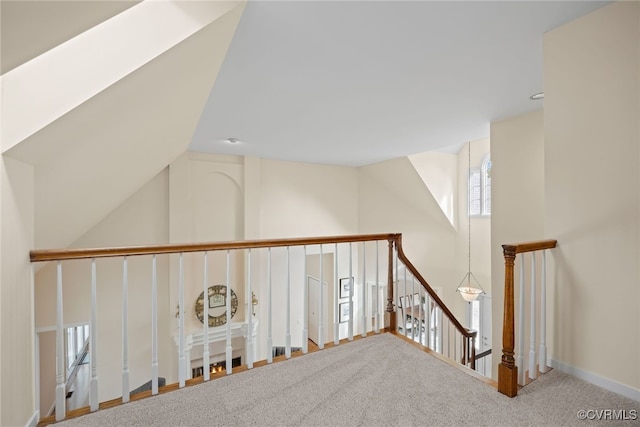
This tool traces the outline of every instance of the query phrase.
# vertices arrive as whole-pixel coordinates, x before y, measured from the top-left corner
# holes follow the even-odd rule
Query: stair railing
[[[535,379],[538,372],[545,373],[548,369],[547,361],[546,332],[546,250],[557,247],[557,240],[542,240],[532,242],[502,245],[505,263],[504,306],[503,329],[503,346],[501,362],[498,367],[498,391],[510,397],[515,397],[518,391],[518,387],[526,384],[525,371],[525,360],[528,360],[528,379]],[[521,254],[518,314],[518,346],[515,348],[516,323],[514,277],[514,266],[517,253]],[[525,253],[531,253],[531,265],[530,269],[531,279],[529,286],[530,294],[529,299],[530,307],[528,320],[525,316]],[[541,310],[537,310],[536,276],[538,272],[536,265],[536,258],[541,258],[542,263],[540,271],[541,280],[539,297]],[[526,358],[524,346],[526,324],[530,326],[529,335],[529,352]],[[536,320],[539,316],[540,321],[538,357],[536,360]]]
[[[438,294],[429,284],[407,257],[402,249],[402,235],[396,241],[395,280],[394,278],[397,312],[397,323],[396,328],[398,332],[430,349],[474,370],[476,366],[476,351],[475,344],[477,336],[477,331],[468,329],[463,326],[444,303]]]

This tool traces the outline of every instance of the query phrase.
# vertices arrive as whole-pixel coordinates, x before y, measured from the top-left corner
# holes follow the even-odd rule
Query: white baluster
[[[209,308],[208,285],[208,252],[204,252],[203,269],[203,346],[203,369],[204,381],[210,381],[210,364],[209,325]],[[251,331],[251,327],[249,327],[249,331]]]
[[[394,250],[395,257],[394,255],[395,267],[395,278],[394,285],[395,287],[393,295],[395,296],[396,304],[396,331],[399,331],[400,322],[402,321],[401,315],[398,310],[400,300],[399,271],[399,262],[397,249],[394,245],[393,251]]]
[[[128,332],[128,264],[126,255],[123,259],[123,286],[122,290],[123,294],[122,297],[123,301],[122,316],[122,356],[123,360],[122,383],[122,400],[124,404],[130,400],[129,375]]]
[[[93,412],[98,410],[99,403],[98,394],[97,356],[97,284],[96,263],[95,259],[92,259],[91,300],[91,313],[90,326],[91,330],[90,337],[90,378],[89,391],[90,411]]]
[[[521,254],[520,279],[518,322],[518,343],[516,363],[518,375],[518,385],[525,385],[525,377],[523,353],[524,353],[524,315],[525,277],[524,279],[525,261],[524,254]]]
[[[411,291],[411,295],[408,299],[411,303],[410,307],[407,307],[408,312],[411,316],[412,326],[412,340],[415,340],[415,332],[416,322],[415,320],[413,311],[415,303],[414,299],[415,291],[415,278],[412,273],[411,277],[412,281]]]
[[[548,370],[546,357],[547,353],[546,342],[546,250],[542,251],[541,293],[540,334],[539,359],[539,371],[545,374]]]
[[[56,318],[56,393],[55,420],[59,421],[65,418],[66,411],[65,404],[66,393],[65,392],[65,351],[64,344],[63,311],[63,296],[62,273],[62,264],[58,260],[57,267],[57,295]]]
[[[247,282],[248,286],[247,297],[247,302],[248,331],[246,349],[247,347],[247,365],[248,369],[253,369],[253,335],[252,294],[251,272],[252,268],[251,257],[251,248],[248,251],[248,277]]]
[[[152,395],[158,395],[158,331],[157,308],[157,264],[156,255],[153,255],[152,260],[152,287],[151,298],[152,302],[151,313],[152,317],[151,322],[152,335],[151,342],[152,340],[151,360]]]
[[[267,362],[272,364],[273,358],[273,351],[272,328],[272,283],[271,264],[272,266],[271,257],[271,247],[269,247],[268,250],[267,275],[268,273],[268,294],[267,309],[268,313],[267,332],[267,346],[268,350],[267,355]]]
[[[376,241],[376,268],[375,283],[374,287],[376,296],[375,299],[374,324],[374,331],[376,334],[380,332],[380,326],[379,328],[380,318],[380,305],[379,296],[380,298],[379,291],[380,293],[379,284],[379,266],[380,262],[379,255],[379,241]]]
[[[349,242],[349,309],[348,332],[348,340],[353,341],[353,289],[354,285],[353,274],[353,259],[352,242]]]
[[[432,313],[431,306],[430,295],[425,292],[425,303],[424,307],[425,315],[425,324],[426,346],[433,349],[431,338],[431,317]]]
[[[226,294],[225,298],[226,306],[226,374],[229,375],[232,373],[232,350],[231,327],[231,301],[232,295],[231,291],[230,264],[230,250],[227,250],[226,255]]]
[[[186,374],[185,341],[184,318],[184,266],[183,253],[179,253],[179,332],[179,337],[179,387],[181,388],[185,386]]]
[[[303,354],[308,354],[308,318],[309,314],[308,293],[307,268],[307,245],[304,246],[303,275],[303,323],[302,344],[302,348]]]
[[[338,245],[339,244],[335,243],[334,250],[335,261],[334,272],[334,296],[333,300],[334,306],[334,314],[333,318],[334,332],[334,345],[339,345],[339,290],[340,286],[339,282],[338,273],[339,269],[338,268]]]
[[[407,292],[407,267],[405,264],[404,267],[403,291],[401,298],[403,310],[403,319],[402,319],[405,337],[408,337],[407,324],[408,303]],[[412,330],[413,332],[413,327]]]
[[[530,339],[529,362],[529,378],[534,379],[537,377],[535,344],[536,328],[536,265],[535,252],[531,252],[532,264],[531,270],[530,299],[531,299],[530,306]]]
[[[291,358],[291,287],[290,256],[290,248],[288,245],[286,248],[286,268],[287,272],[286,287],[286,332],[285,337],[286,341],[285,352],[285,358],[287,359]]]
[[[366,310],[367,312],[366,295],[367,290],[366,279],[366,251],[365,246],[366,242],[363,242],[363,254],[362,252],[363,268],[362,285],[361,296],[362,296],[360,304],[362,316],[361,314],[362,331],[361,335],[363,338],[366,337],[367,331],[367,324],[366,319],[367,315]]]
[[[318,345],[319,349],[324,349],[325,338],[324,337],[324,326],[325,322],[324,315],[324,305],[323,301],[324,289],[324,283],[323,250],[323,245],[320,243],[320,280],[319,299],[318,304],[319,314],[318,337],[319,342]]]

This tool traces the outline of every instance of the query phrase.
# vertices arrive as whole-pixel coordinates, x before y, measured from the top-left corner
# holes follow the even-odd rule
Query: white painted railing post
[[[333,322],[334,330],[334,345],[339,345],[340,338],[339,337],[339,295],[340,287],[338,271],[339,271],[338,264],[339,260],[338,253],[338,245],[339,244],[335,243],[334,250],[334,294],[333,302],[334,310]]]
[[[320,262],[320,280],[319,299],[318,303],[319,307],[319,314],[318,337],[319,342],[318,345],[319,349],[324,349],[325,340],[324,335],[325,331],[324,325],[325,321],[324,316],[324,305],[323,301],[324,289],[324,283],[323,250],[323,246],[324,245],[320,244]]]
[[[267,360],[268,364],[273,362],[273,351],[272,328],[272,279],[271,268],[272,264],[271,257],[271,247],[269,247],[268,252],[267,271],[268,279],[267,288],[268,286],[267,294],[268,292],[267,311],[268,320],[267,325]]]
[[[288,245],[286,248],[286,269],[287,273],[286,284],[286,320],[285,343],[285,358],[287,359],[291,358],[291,282],[290,259],[290,248]]]
[[[152,335],[151,340],[152,344],[151,353],[151,368],[152,390],[152,395],[158,395],[158,331],[157,308],[157,264],[156,255],[153,255],[152,260],[152,285],[151,300],[152,304],[151,309],[151,317],[152,315],[151,323]]]
[[[62,273],[62,265],[60,260],[57,264],[57,286],[56,317],[56,391],[55,420],[59,421],[65,418],[66,410],[65,405],[66,389],[65,380],[65,356],[64,339],[63,316],[63,296]]]
[[[247,303],[248,330],[246,346],[247,350],[247,366],[249,370],[253,368],[254,349],[253,351],[253,321],[252,308],[253,310],[252,301],[253,297],[252,284],[252,274],[251,276],[252,265],[251,250],[249,247],[248,252],[248,262],[247,285],[248,286],[246,299]]]
[[[353,325],[353,289],[354,285],[353,274],[353,253],[352,242],[349,242],[349,304],[349,309],[348,332],[348,340],[353,342],[353,334],[354,330]]]
[[[98,394],[97,356],[97,285],[96,262],[95,258],[92,259],[91,288],[91,296],[90,343],[90,384],[89,391],[90,411],[93,412],[98,410],[99,403]],[[77,348],[73,350],[76,352]]]
[[[529,373],[528,375],[530,379],[536,379],[537,375],[536,362],[535,341],[536,333],[536,252],[531,252],[532,263],[531,266],[530,303],[530,337],[529,362]]]
[[[226,374],[229,375],[232,373],[232,349],[231,326],[231,302],[232,296],[230,272],[231,271],[230,264],[230,250],[227,250],[226,255],[226,294],[225,298],[226,306]]]
[[[302,348],[303,354],[308,354],[308,338],[309,334],[308,332],[309,324],[308,320],[309,312],[308,292],[307,269],[307,245],[304,246],[303,275],[303,321],[302,344]]]
[[[408,337],[407,326],[407,314],[408,306],[407,308],[408,303],[407,299],[407,269],[405,264],[404,268],[403,289],[403,293],[400,298],[402,303],[403,311],[403,319],[402,319],[405,337]],[[413,333],[413,327],[412,330]]]
[[[379,285],[379,266],[380,262],[379,257],[379,241],[376,241],[376,266],[375,283],[374,288],[376,297],[375,298],[374,324],[374,331],[376,334],[380,332],[380,312],[379,314],[380,309],[379,292],[380,292]]]
[[[122,399],[123,403],[129,402],[130,398],[129,375],[130,374],[129,369],[128,334],[128,268],[127,257],[123,256],[123,265],[122,304],[122,382]]]
[[[179,314],[179,332],[179,369],[178,373],[179,379],[179,387],[182,388],[185,386],[186,374],[185,342],[184,319],[184,266],[183,253],[179,253]]]
[[[542,250],[541,293],[540,325],[540,335],[539,358],[539,371],[545,374],[548,370],[546,357],[547,353],[546,342],[546,250]]]
[[[525,259],[524,254],[521,254],[520,276],[519,297],[518,324],[518,343],[516,363],[518,375],[518,385],[525,385],[525,377],[523,353],[524,351],[524,309],[525,287]]]
[[[366,294],[367,290],[366,277],[366,247],[365,249],[366,242],[363,242],[363,251],[362,255],[363,265],[362,269],[363,273],[362,278],[362,286],[361,295],[362,295],[360,304],[361,310],[361,316],[362,330],[361,335],[363,338],[366,337],[367,331],[367,324],[366,320],[367,314]]]
[[[203,343],[203,371],[204,381],[210,381],[210,360],[209,337],[209,317],[208,276],[208,252],[204,251],[203,268]],[[251,328],[249,328],[250,332]]]

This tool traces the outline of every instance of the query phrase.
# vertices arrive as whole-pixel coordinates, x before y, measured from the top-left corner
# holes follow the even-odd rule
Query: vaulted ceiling
[[[488,137],[490,122],[542,108],[542,101],[531,101],[528,96],[544,90],[542,58],[543,33],[602,6],[607,2],[585,1],[407,1],[250,1],[246,7],[229,50],[202,115],[190,148],[195,151],[218,152],[327,164],[362,165],[397,157],[432,150],[455,152],[467,141]],[[241,142],[232,146],[223,142],[231,136]]]

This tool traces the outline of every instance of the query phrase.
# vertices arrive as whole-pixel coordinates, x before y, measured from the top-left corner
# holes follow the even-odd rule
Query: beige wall
[[[24,425],[34,413],[34,392],[33,325],[32,304],[33,298],[29,253],[34,243],[34,174],[33,167],[16,160],[3,156],[0,162],[0,207],[1,211],[0,246],[0,284],[0,320],[1,334],[0,371],[2,376],[0,380],[0,425],[5,426]]]
[[[492,196],[491,239],[491,255],[492,323],[493,375],[497,376],[497,366],[502,354],[502,331],[504,295],[504,260],[501,245],[542,239],[546,237],[544,229],[544,143],[542,110],[530,113],[491,124]]]
[[[551,356],[556,361],[583,372],[619,383],[636,391],[636,396],[640,396],[640,314],[637,305],[640,300],[639,271],[639,160],[640,4],[636,2],[617,2],[546,34],[544,41],[545,85],[545,193],[546,235],[559,239],[559,246],[555,251],[557,285],[552,294],[555,304],[552,310],[554,321]]]
[[[166,243],[168,239],[168,171],[165,169],[107,217],[74,243],[73,247],[100,247]],[[121,396],[122,348],[122,259],[114,258],[97,261],[98,339],[98,358],[99,400],[103,401]],[[151,291],[151,257],[130,257],[128,261],[129,301],[129,341],[130,385],[132,390],[150,380],[151,348],[151,331],[149,326],[151,317],[150,295]],[[63,294],[64,324],[88,323],[90,319],[90,294],[91,272],[90,259],[63,263]],[[170,336],[170,322],[173,313],[169,304],[168,261],[167,257],[158,257],[159,375],[171,382],[173,378],[171,372],[170,355],[174,348]],[[38,327],[55,326],[55,305],[56,271],[55,264],[49,263],[36,274],[36,323]],[[43,406],[49,408],[52,402],[43,402]]]
[[[275,238],[384,232],[403,232],[406,252],[433,286],[446,289],[445,298],[461,303],[454,287],[464,273],[456,259],[458,234],[407,158],[361,168],[340,167],[228,156],[186,153],[73,245],[85,247],[202,241],[241,240],[247,238]],[[120,396],[121,261],[111,260],[99,263],[99,351],[107,351],[99,360],[100,400]],[[168,260],[161,257],[161,299],[161,374],[170,382],[177,381],[177,352],[172,336],[177,330],[178,275],[177,258]],[[64,266],[65,296],[65,323],[89,320],[89,261]],[[137,320],[139,325],[149,325],[149,259],[129,260],[130,275],[131,321]],[[291,329],[292,347],[302,346],[304,278],[302,248],[291,248]],[[267,358],[267,273],[266,252],[252,257],[252,286],[260,302],[256,308],[256,318],[259,322],[257,359]],[[285,346],[285,294],[282,284],[286,282],[285,249],[273,249],[273,345]],[[185,258],[185,325],[188,332],[202,327],[194,314],[193,303],[202,289],[202,255],[188,253]],[[38,326],[52,325],[55,317],[55,279],[53,266],[47,266],[38,273]],[[142,342],[131,351],[132,388],[141,385],[139,373],[149,376],[148,330],[142,327],[130,336],[131,342]],[[247,253],[232,255],[232,281],[240,302],[235,321],[244,321]],[[225,253],[210,253],[209,284],[223,284],[225,280]],[[334,255],[334,247],[324,247],[325,258],[338,263],[338,277],[349,277],[348,252],[342,248]],[[362,284],[361,247],[356,244],[353,250],[353,274],[357,285]],[[367,248],[367,283],[374,282],[375,251],[373,244]],[[381,245],[379,257],[383,261],[380,280],[386,282],[386,245]],[[307,254],[312,257],[319,253],[318,247],[309,247]],[[325,337],[332,341],[333,329],[329,324]],[[332,274],[324,278],[333,288]],[[339,334],[347,335],[344,323]]]

